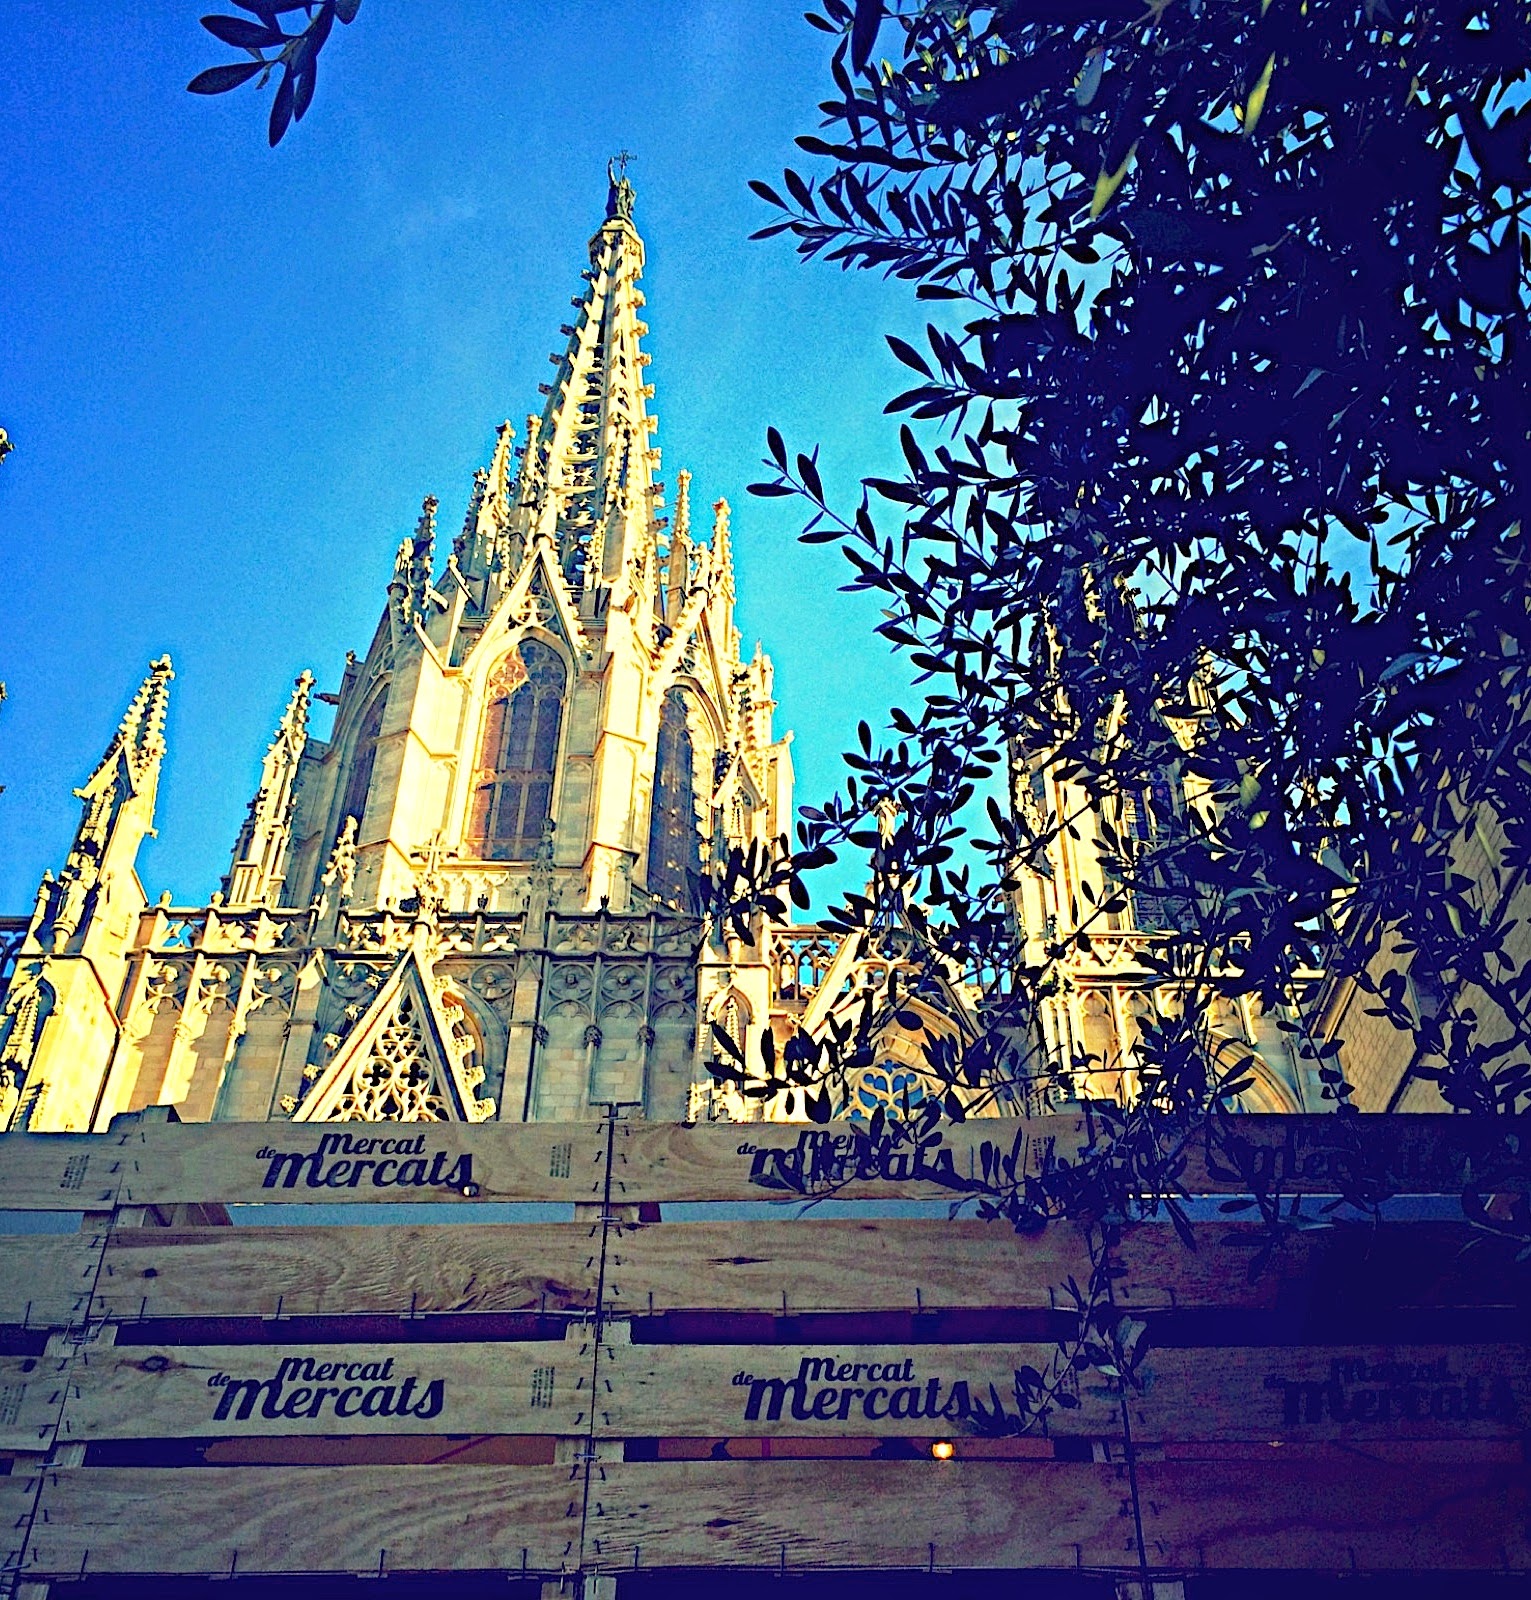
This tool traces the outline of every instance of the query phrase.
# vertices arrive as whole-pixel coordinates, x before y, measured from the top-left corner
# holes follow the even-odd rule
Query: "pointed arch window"
[[[567,672],[554,649],[530,639],[504,658],[492,677],[474,781],[466,845],[470,854],[489,860],[531,860],[535,855],[551,812],[553,787],[559,744]]]
[[[379,693],[364,715],[353,746],[349,772],[337,826],[337,835],[347,816],[355,817],[359,836],[369,793],[385,706],[386,695]]]
[[[647,887],[659,899],[690,909],[692,896],[688,875],[701,872],[701,855],[694,794],[694,752],[688,726],[685,697],[680,690],[670,690],[663,701],[659,725],[649,844]]]

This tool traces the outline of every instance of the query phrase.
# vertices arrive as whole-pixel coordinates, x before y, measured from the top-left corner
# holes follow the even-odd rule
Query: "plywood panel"
[[[356,1434],[574,1434],[588,1418],[592,1358],[587,1346],[574,1339],[501,1343],[327,1344],[236,1346],[121,1346],[84,1352],[69,1373],[69,1391],[60,1436],[64,1440]]]
[[[1248,1441],[1258,1447],[1275,1440],[1292,1442],[1515,1440],[1531,1425],[1531,1377],[1526,1346],[1380,1346],[1371,1345],[1150,1350],[1138,1373],[1144,1388],[1129,1399],[1133,1436],[1141,1445],[1169,1441]]]
[[[0,1450],[40,1451],[50,1447],[65,1393],[65,1381],[70,1365],[68,1360],[50,1356],[0,1356]]]
[[[1046,1372],[1058,1351],[1053,1345],[789,1345],[665,1346],[616,1344],[603,1350],[596,1430],[603,1435],[810,1438],[960,1435],[979,1425],[978,1406],[994,1411],[991,1385],[1012,1415],[1016,1414],[1015,1372],[1026,1365]],[[1077,1409],[1058,1411],[1050,1421],[1053,1433],[1115,1435],[1121,1429],[1118,1401],[1088,1392]]]
[[[1112,1252],[1124,1270],[1113,1291],[1119,1304],[1139,1309],[1174,1308],[1273,1309],[1335,1317],[1364,1313],[1374,1317],[1386,1308],[1512,1308],[1524,1303],[1530,1286],[1523,1270],[1515,1269],[1513,1244],[1485,1236],[1464,1224],[1350,1222],[1283,1234],[1280,1248],[1255,1272],[1266,1235],[1257,1223],[1201,1223],[1194,1226],[1196,1249],[1188,1249],[1168,1222],[1149,1222],[1122,1229]]]
[[[64,1469],[48,1472],[23,1575],[36,1578],[117,1573],[389,1572],[427,1569],[449,1571],[495,1568],[555,1570],[577,1556],[581,1485],[568,1468],[453,1466],[342,1466],[166,1469]]]
[[[1003,1225],[943,1220],[858,1222],[806,1219],[782,1222],[674,1223],[623,1230],[610,1242],[606,1278],[611,1311],[633,1314],[702,1308],[796,1314],[821,1311],[1052,1306],[1056,1287],[1070,1274],[1084,1282],[1090,1273],[1088,1252],[1080,1234],[1063,1224],[1024,1239]]]
[[[939,1142],[917,1152],[888,1139],[874,1145],[846,1124],[679,1125],[632,1120],[618,1124],[613,1189],[620,1199],[658,1201],[735,1200],[801,1193],[846,1197],[949,1198],[996,1168],[985,1166],[980,1149],[988,1144],[1006,1176],[1036,1174],[1051,1160],[1073,1160],[1098,1132],[1083,1116],[1058,1115],[1024,1120],[985,1120],[941,1126]],[[1506,1187],[1531,1175],[1531,1158],[1495,1120],[1434,1116],[1394,1116],[1352,1120],[1329,1116],[1241,1116],[1219,1131],[1236,1140],[1243,1153],[1237,1158],[1200,1137],[1161,1152],[1169,1171],[1188,1194],[1244,1193],[1253,1184],[1283,1193],[1385,1192],[1450,1195],[1490,1173]]]
[[[440,1226],[363,1226],[352,1228],[217,1228],[184,1232],[154,1229],[125,1230],[112,1236],[92,1314],[101,1318],[389,1314],[577,1309],[593,1305],[600,1240],[580,1225],[508,1226],[451,1224]]]
[[[0,1134],[0,1209],[59,1211],[97,1210],[111,1206],[117,1189],[115,1141],[105,1135]]]
[[[1252,1172],[1261,1187],[1287,1194],[1459,1194],[1467,1183],[1487,1181],[1490,1188],[1523,1186],[1531,1174],[1531,1152],[1504,1119],[1436,1114],[1395,1114],[1344,1118],[1331,1115],[1292,1116],[1269,1114],[1232,1117],[1219,1131],[1236,1140],[1246,1154],[1234,1159],[1226,1149],[1211,1152],[1204,1137],[1187,1145],[1183,1184],[1190,1193],[1247,1192]],[[1244,1177],[1235,1174],[1245,1159],[1251,1164]]]
[[[120,1121],[108,1137],[119,1143],[122,1204],[157,1204],[204,1201],[231,1203],[366,1203],[433,1202],[467,1208],[474,1202],[537,1201],[585,1201],[601,1198],[607,1133],[600,1124],[296,1124],[290,1123],[146,1124],[123,1131]]]
[[[361,1127],[286,1123],[173,1124],[119,1118],[106,1135],[7,1135],[0,1139],[0,1208],[91,1209],[107,1204],[121,1182],[123,1203],[363,1201],[570,1201],[600,1197],[607,1133],[601,1123],[377,1124]],[[1050,1159],[1074,1160],[1093,1132],[1077,1115],[943,1125],[940,1142],[919,1156],[889,1143],[875,1150],[843,1124],[682,1125],[631,1120],[618,1124],[613,1180],[616,1199],[659,1201],[740,1200],[792,1193],[835,1193],[848,1197],[945,1197],[985,1172],[979,1149],[989,1143],[1011,1173],[1035,1173]],[[1358,1187],[1409,1193],[1458,1193],[1469,1177],[1508,1188],[1527,1179],[1531,1158],[1494,1119],[1399,1115],[1352,1120],[1333,1117],[1240,1117],[1232,1126],[1259,1184],[1289,1193],[1331,1193]],[[1223,1156],[1212,1157],[1203,1138],[1172,1154],[1180,1182],[1190,1193],[1238,1193],[1250,1185]]]
[[[956,1566],[972,1568],[1077,1568],[1133,1564],[1133,1528],[1125,1473],[1118,1467],[1085,1463],[1025,1462],[721,1462],[612,1464],[592,1487],[592,1508],[586,1536],[587,1560],[616,1568],[667,1565],[777,1569]]]
[[[1368,1569],[1386,1571],[1499,1570],[1531,1566],[1531,1492],[1526,1465],[1491,1466],[1469,1463],[1400,1462],[1368,1459],[1362,1450],[1339,1462],[1283,1461],[1274,1449],[1259,1463],[1140,1463],[1137,1469],[1150,1562],[1178,1568]]]
[[[1088,1135],[1083,1119],[1059,1116],[1021,1122],[995,1120],[943,1126],[940,1143],[918,1152],[891,1144],[875,1150],[846,1123],[815,1127],[793,1124],[706,1124],[691,1126],[634,1120],[618,1123],[614,1151],[613,1194],[616,1199],[662,1202],[766,1199],[794,1194],[831,1195],[840,1198],[954,1199],[983,1172],[978,1149],[989,1142],[1023,1175],[1039,1171],[1050,1156],[1073,1157]]]
[[[0,1236],[0,1324],[33,1327],[63,1327],[85,1318],[105,1242],[105,1231],[92,1231],[72,1234]]]
[[[31,1525],[38,1484],[38,1474],[19,1463],[11,1473],[0,1477],[0,1573],[8,1575],[16,1570],[22,1561],[25,1542]]]

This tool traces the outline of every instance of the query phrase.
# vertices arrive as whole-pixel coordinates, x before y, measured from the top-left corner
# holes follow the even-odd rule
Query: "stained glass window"
[[[526,641],[500,664],[490,684],[490,702],[486,712],[477,765],[466,842],[468,853],[491,860],[530,860],[536,855],[551,809],[566,680],[564,665],[554,650],[535,641]]]
[[[688,875],[701,873],[700,841],[694,796],[693,747],[687,724],[685,696],[678,690],[670,690],[663,703],[659,727],[649,846],[647,885],[652,894],[669,903],[690,909],[692,898]]]

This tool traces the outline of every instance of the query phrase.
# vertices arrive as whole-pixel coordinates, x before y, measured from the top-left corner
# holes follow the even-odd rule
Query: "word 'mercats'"
[[[1281,1394],[1283,1426],[1327,1422],[1392,1422],[1432,1420],[1438,1422],[1516,1422],[1518,1409],[1514,1389],[1506,1376],[1459,1375],[1451,1370],[1448,1356],[1424,1362],[1370,1361],[1357,1356],[1332,1359],[1328,1379],[1295,1379],[1272,1373],[1265,1378],[1265,1388]]]
[[[354,1363],[322,1361],[308,1356],[284,1357],[269,1378],[236,1377],[220,1372],[209,1377],[208,1386],[220,1391],[213,1421],[248,1421],[257,1411],[263,1419],[316,1419],[327,1414],[338,1419],[358,1417],[412,1417],[427,1420],[440,1414],[444,1405],[445,1381],[439,1377],[424,1381],[416,1374],[395,1378],[393,1357],[380,1361]]]
[[[917,1377],[913,1358],[886,1362],[850,1362],[827,1356],[804,1356],[794,1377],[761,1377],[742,1371],[733,1378],[734,1386],[748,1388],[743,1420],[780,1420],[785,1406],[794,1421],[845,1421],[856,1415],[873,1422],[889,1418],[959,1420],[973,1411],[969,1382],[938,1377]]]
[[[363,1136],[345,1132],[326,1132],[313,1151],[281,1151],[267,1145],[256,1152],[258,1159],[268,1162],[262,1188],[294,1188],[301,1177],[308,1188],[395,1188],[399,1187],[464,1189],[472,1183],[472,1155],[440,1150],[426,1156],[426,1134],[406,1137]]]

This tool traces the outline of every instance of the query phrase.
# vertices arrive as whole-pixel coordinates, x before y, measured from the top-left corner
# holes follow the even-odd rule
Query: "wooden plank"
[[[23,1559],[27,1536],[31,1526],[38,1487],[38,1471],[17,1462],[10,1474],[0,1475],[0,1577],[7,1577],[18,1569]]]
[[[602,1191],[606,1129],[598,1122],[346,1126],[281,1123],[176,1124],[119,1118],[108,1135],[7,1135],[0,1139],[0,1208],[91,1209],[107,1203],[121,1180],[123,1204],[222,1202],[570,1201],[598,1198]],[[944,1125],[939,1146],[916,1158],[894,1142],[874,1150],[845,1124],[682,1125],[631,1120],[619,1123],[613,1181],[617,1199],[660,1202],[757,1199],[794,1193],[833,1193],[848,1197],[947,1198],[984,1170],[977,1152],[987,1142],[1024,1173],[1038,1171],[1048,1158],[1074,1159],[1092,1132],[1081,1115]],[[1499,1119],[1399,1115],[1365,1118],[1253,1116],[1236,1119],[1259,1182],[1289,1193],[1331,1193],[1358,1185],[1408,1193],[1456,1194],[1471,1177],[1511,1188],[1531,1176],[1531,1157]],[[1181,1181],[1191,1193],[1236,1193],[1249,1185],[1209,1162],[1204,1144],[1193,1139],[1185,1148]]]
[[[1112,1249],[1123,1270],[1113,1290],[1117,1304],[1137,1310],[1172,1309],[1272,1310],[1318,1318],[1377,1317],[1387,1309],[1514,1310],[1526,1306],[1531,1284],[1511,1242],[1489,1237],[1465,1224],[1349,1222],[1283,1234],[1280,1247],[1257,1273],[1251,1274],[1267,1234],[1255,1223],[1198,1223],[1192,1228],[1198,1247],[1189,1250],[1167,1222],[1148,1222],[1124,1228]]]
[[[118,1123],[107,1137],[116,1143],[122,1166],[122,1204],[160,1204],[205,1201],[229,1203],[438,1203],[465,1207],[474,1202],[571,1202],[601,1198],[607,1134],[601,1124],[366,1124],[221,1123],[193,1125]]]
[[[1024,1366],[1048,1373],[1059,1351],[1057,1345],[799,1345],[657,1346],[616,1344],[603,1353],[598,1432],[606,1435],[819,1438],[965,1436],[983,1432],[997,1392],[1009,1417],[1019,1417],[1013,1375]],[[1517,1440],[1531,1424],[1531,1379],[1525,1346],[1292,1347],[1150,1350],[1138,1373],[1143,1388],[1128,1397],[1133,1439],[1144,1448],[1169,1442],[1248,1441],[1264,1451],[1272,1439],[1294,1442]],[[1121,1402],[1103,1375],[1088,1370],[1065,1388],[1080,1404],[1056,1408],[1030,1431],[1043,1438],[1120,1438]]]
[[[103,1210],[113,1204],[117,1187],[113,1146],[105,1136],[11,1133],[0,1135],[0,1209],[55,1211]]]
[[[1337,1461],[1283,1460],[1276,1450],[1263,1461],[1218,1463],[1140,1462],[1137,1469],[1149,1559],[1153,1564],[1188,1570],[1257,1568],[1398,1571],[1499,1571],[1531,1567],[1531,1484],[1525,1464],[1375,1460],[1358,1450]]]
[[[1138,1373],[1144,1388],[1128,1398],[1134,1440],[1143,1445],[1173,1441],[1309,1442],[1515,1440],[1531,1426],[1531,1353],[1524,1345],[1406,1346],[1367,1345],[1150,1350]]]
[[[750,1567],[771,1569],[929,1567],[1065,1569],[1130,1566],[1134,1561],[1129,1489],[1123,1468],[1088,1463],[848,1461],[617,1463],[606,1467],[593,1491],[585,1559],[613,1569],[662,1566]]]
[[[41,1505],[22,1571],[29,1578],[116,1574],[217,1574],[503,1570],[555,1571],[577,1557],[581,1485],[567,1467],[503,1467],[425,1465],[151,1469],[62,1469],[45,1474]]]
[[[92,1315],[105,1320],[208,1317],[555,1311],[593,1307],[600,1240],[577,1224],[509,1226],[449,1224],[438,1226],[361,1226],[350,1228],[225,1227],[183,1232],[148,1228],[115,1232],[107,1251]]]
[[[1531,1178],[1531,1151],[1508,1118],[1401,1113],[1359,1116],[1258,1114],[1231,1118],[1226,1130],[1246,1146],[1253,1173],[1262,1187],[1288,1194],[1324,1194],[1353,1193],[1455,1195],[1470,1183],[1521,1190]],[[1227,1152],[1210,1161],[1204,1139],[1187,1146],[1184,1185],[1190,1193],[1247,1192],[1249,1181],[1229,1175]]]
[[[892,1142],[874,1149],[844,1122],[815,1127],[794,1124],[675,1124],[632,1120],[619,1123],[614,1147],[613,1198],[626,1201],[673,1202],[740,1201],[815,1195],[852,1199],[957,1199],[981,1174],[978,1151],[985,1142],[995,1143],[1023,1174],[1038,1172],[1052,1154],[1073,1156],[1088,1135],[1082,1118],[1059,1116],[1027,1122],[992,1120],[942,1126],[940,1145],[918,1152]]]
[[[50,1447],[64,1397],[64,1385],[71,1363],[66,1359],[40,1355],[27,1357],[14,1356],[0,1357],[0,1450],[39,1451]]]
[[[85,1318],[106,1239],[105,1229],[69,1234],[7,1236],[0,1239],[0,1324],[44,1328],[69,1326]]]
[[[856,1221],[803,1219],[783,1222],[668,1223],[622,1230],[609,1246],[606,1279],[609,1308],[617,1313],[642,1314],[701,1308],[789,1315],[823,1311],[1051,1307],[1056,1289],[1071,1274],[1085,1282],[1091,1269],[1083,1237],[1063,1224],[1024,1239],[1003,1225],[944,1220]]]
[[[1022,1120],[984,1120],[941,1126],[940,1144],[918,1153],[890,1138],[874,1146],[847,1124],[681,1125],[630,1120],[618,1124],[613,1193],[620,1199],[660,1202],[758,1199],[791,1194],[832,1194],[845,1198],[952,1198],[986,1172],[979,1151],[987,1143],[1021,1175],[1038,1173],[1050,1159],[1075,1160],[1094,1134],[1085,1117],[1061,1115]],[[1285,1193],[1385,1192],[1451,1195],[1488,1173],[1507,1188],[1531,1178],[1531,1154],[1501,1120],[1429,1115],[1359,1118],[1257,1115],[1237,1118],[1230,1129],[1247,1149],[1247,1182],[1226,1154],[1211,1159],[1205,1140],[1192,1139],[1179,1154],[1178,1180],[1189,1193],[1244,1193],[1252,1182]]]
[[[123,1229],[112,1234],[91,1315],[108,1320],[166,1317],[341,1315],[591,1309],[599,1266],[600,1232],[586,1224],[454,1224],[312,1228]],[[1084,1238],[1067,1224],[1022,1238],[1002,1224],[928,1219],[850,1221],[810,1219],[628,1225],[612,1230],[606,1264],[607,1309],[626,1316],[692,1310],[773,1313],[1044,1309],[1065,1303],[1059,1290],[1069,1276],[1087,1282],[1091,1266]],[[1277,1312],[1300,1320],[1365,1316],[1374,1323],[1385,1309],[1502,1310],[1517,1315],[1531,1292],[1509,1245],[1477,1236],[1466,1225],[1351,1224],[1295,1235],[1257,1277],[1248,1271],[1261,1235],[1253,1224],[1198,1224],[1198,1249],[1187,1249],[1167,1224],[1144,1224],[1122,1231],[1115,1295],[1123,1308]],[[0,1313],[35,1322],[80,1316],[95,1267],[86,1236],[51,1236],[16,1240],[14,1267],[0,1286]]]
[[[578,1339],[500,1343],[330,1344],[215,1346],[141,1345],[83,1351],[72,1369],[60,1440],[251,1437],[284,1435],[499,1434],[576,1434],[588,1423],[592,1353]]]
[[[992,1410],[991,1384],[1013,1415],[1016,1370],[1026,1365],[1045,1372],[1058,1352],[1054,1345],[618,1345],[604,1347],[600,1367],[603,1392],[597,1410],[597,1432],[603,1436],[848,1438],[962,1435],[978,1425],[978,1406]],[[1122,1423],[1117,1399],[1086,1393],[1078,1410],[1059,1410],[1051,1420],[1053,1433],[1116,1436]]]

